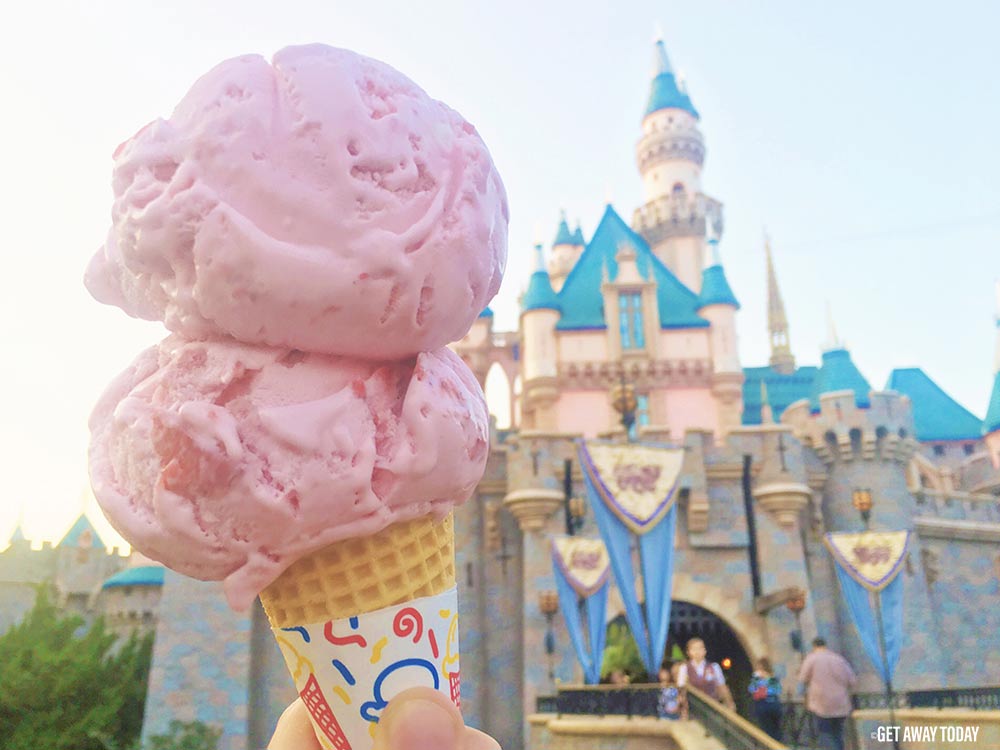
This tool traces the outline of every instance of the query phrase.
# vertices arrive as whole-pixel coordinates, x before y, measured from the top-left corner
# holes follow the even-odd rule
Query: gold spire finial
[[[778,373],[789,374],[795,371],[795,361],[790,347],[787,317],[778,285],[774,268],[770,239],[765,230],[764,235],[767,275],[768,305],[768,327],[771,350],[770,364]]]

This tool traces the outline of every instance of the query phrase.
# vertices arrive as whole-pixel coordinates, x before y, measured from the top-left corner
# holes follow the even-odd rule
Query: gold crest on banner
[[[608,580],[610,568],[610,559],[604,544],[600,539],[592,539],[580,537],[557,537],[552,540],[553,554],[557,564],[574,590],[584,599],[597,592]]]
[[[640,535],[647,533],[669,512],[675,500],[675,490],[683,462],[684,450],[633,444],[610,444],[580,441],[580,452],[584,471],[606,505],[633,533]]]
[[[866,531],[854,533],[841,532],[837,533],[827,533],[824,537],[824,542],[835,560],[852,578],[869,591],[880,591],[893,581],[903,566],[911,531]]]

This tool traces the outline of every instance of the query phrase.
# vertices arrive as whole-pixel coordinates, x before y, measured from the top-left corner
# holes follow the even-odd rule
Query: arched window
[[[685,193],[685,187],[683,183],[677,181],[672,188],[672,192],[675,196],[681,194]]]
[[[509,429],[511,425],[511,389],[509,381],[503,368],[498,362],[494,362],[489,369],[486,377],[484,390],[488,407],[490,414],[496,417],[498,429]]]

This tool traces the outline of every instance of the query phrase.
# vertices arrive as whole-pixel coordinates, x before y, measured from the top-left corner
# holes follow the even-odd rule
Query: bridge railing
[[[1000,710],[1000,686],[983,686],[967,688],[951,688],[909,691],[893,693],[893,708],[962,708],[976,710]],[[854,709],[875,709],[888,707],[885,693],[858,693],[853,696]]]
[[[537,711],[569,715],[605,716],[614,715],[656,717],[661,686],[654,684],[624,686],[610,685],[578,686],[560,686],[556,696],[542,696],[537,699]],[[696,720],[728,750],[786,750],[786,746],[774,740],[755,725],[689,685],[686,689],[690,718]]]
[[[699,721],[709,734],[713,735],[727,750],[786,750],[787,746],[773,739],[757,726],[692,686],[686,688],[690,718]]]

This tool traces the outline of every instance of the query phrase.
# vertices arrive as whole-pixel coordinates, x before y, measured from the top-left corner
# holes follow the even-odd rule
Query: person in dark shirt
[[[770,736],[778,741],[782,741],[781,724],[782,711],[781,704],[781,682],[774,676],[772,667],[768,659],[762,657],[758,662],[748,687],[749,692],[753,702],[756,719],[760,727]]]

